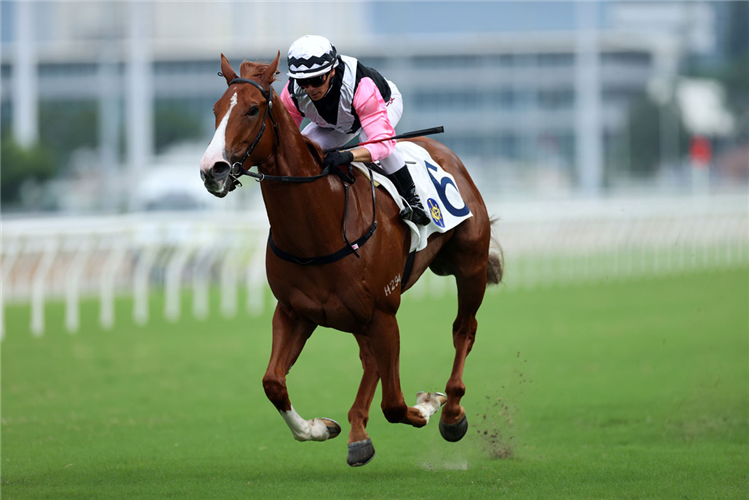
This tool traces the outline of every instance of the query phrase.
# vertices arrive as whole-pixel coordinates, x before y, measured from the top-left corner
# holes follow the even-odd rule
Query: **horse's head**
[[[228,88],[223,95],[214,105],[216,128],[214,135],[200,162],[201,176],[208,191],[218,197],[223,197],[234,188],[235,182],[231,174],[235,163],[254,165],[262,163],[272,155],[277,139],[272,126],[264,126],[270,111],[273,90],[271,85],[275,78],[280,56],[280,51],[274,61],[267,65],[244,61],[240,67],[241,81],[236,81],[238,77],[225,57],[221,54],[221,71],[227,82]]]

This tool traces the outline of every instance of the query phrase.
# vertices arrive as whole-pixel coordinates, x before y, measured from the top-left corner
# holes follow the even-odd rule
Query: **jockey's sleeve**
[[[394,136],[395,132],[387,113],[386,105],[379,90],[371,78],[365,77],[360,80],[353,100],[353,104],[360,121],[363,130],[368,140],[375,140]],[[389,156],[395,147],[396,141],[392,140],[361,146],[370,152],[373,161],[380,160]]]
[[[303,120],[303,118],[301,114],[294,104],[288,91],[288,86],[284,86],[280,97],[283,103],[295,122],[297,127],[299,127]]]

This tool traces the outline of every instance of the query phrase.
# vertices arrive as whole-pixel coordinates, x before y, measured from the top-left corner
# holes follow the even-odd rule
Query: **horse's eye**
[[[258,114],[259,110],[257,106],[252,106],[247,113],[248,116],[253,116]]]

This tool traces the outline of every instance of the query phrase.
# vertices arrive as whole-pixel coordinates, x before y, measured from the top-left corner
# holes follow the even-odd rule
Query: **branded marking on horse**
[[[388,296],[393,292],[395,291],[397,286],[400,284],[401,280],[401,275],[399,274],[384,287],[385,295]]]

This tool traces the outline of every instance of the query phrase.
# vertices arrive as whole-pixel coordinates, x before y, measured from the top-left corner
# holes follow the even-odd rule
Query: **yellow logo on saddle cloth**
[[[427,202],[429,208],[429,212],[435,224],[440,227],[445,228],[445,223],[442,214],[441,210],[437,202],[433,199],[429,198]]]

